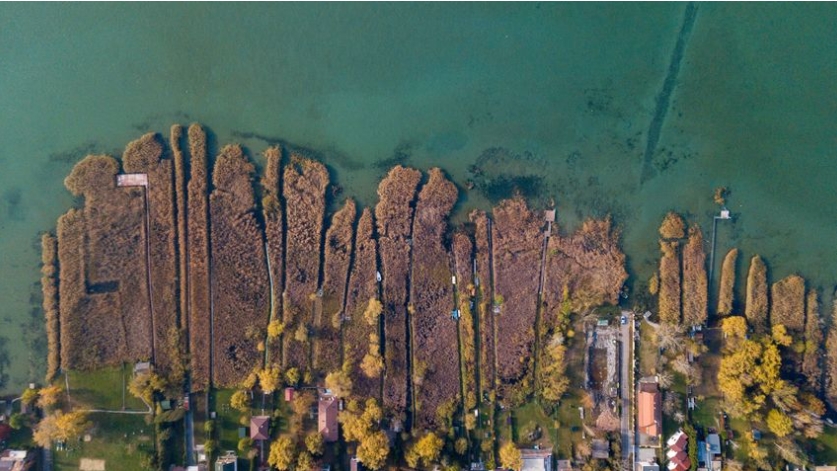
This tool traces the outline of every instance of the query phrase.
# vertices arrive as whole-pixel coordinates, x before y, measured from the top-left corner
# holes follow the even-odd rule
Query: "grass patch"
[[[54,450],[53,455],[54,467],[55,471],[78,469],[81,458],[104,459],[107,471],[127,471],[142,470],[143,458],[144,453],[153,453],[153,425],[146,425],[144,415],[111,414],[95,413],[90,415],[90,419],[95,425],[90,434],[92,438],[90,442],[81,441],[68,444],[70,449],[62,451]]]
[[[810,441],[810,449],[806,450],[811,458],[812,463],[819,464],[832,463],[837,462],[837,429],[826,426],[821,436],[816,441]]]
[[[639,357],[640,375],[644,377],[656,374],[659,357],[659,349],[657,344],[656,331],[648,322],[640,322],[640,348],[638,352]]]
[[[130,394],[127,390],[126,384],[130,381],[132,373],[128,367],[124,365],[120,367],[111,367],[103,368],[92,371],[68,371],[68,376],[71,398],[75,406],[84,409],[127,410],[143,411],[147,409],[144,403]]]
[[[230,399],[235,390],[231,389],[222,389],[214,391],[214,409],[217,413],[216,420],[216,435],[218,439],[218,449],[221,454],[227,450],[232,450],[237,452],[237,447],[239,439],[239,427],[241,427],[239,420],[241,416],[240,412],[230,407]]]

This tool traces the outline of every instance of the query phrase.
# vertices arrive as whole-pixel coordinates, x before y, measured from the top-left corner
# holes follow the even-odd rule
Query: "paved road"
[[[632,419],[633,411],[632,403],[633,383],[631,376],[634,362],[633,355],[633,329],[633,317],[631,313],[627,311],[623,311],[622,315],[627,317],[629,321],[625,324],[620,326],[621,342],[621,364],[620,381],[621,403],[621,410],[622,460],[628,460],[631,456],[633,449]]]

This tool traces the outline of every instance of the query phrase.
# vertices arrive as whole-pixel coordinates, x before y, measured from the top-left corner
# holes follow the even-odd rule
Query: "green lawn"
[[[143,450],[153,452],[153,425],[146,425],[144,415],[111,414],[96,413],[91,415],[90,419],[94,426],[90,433],[92,440],[88,442],[79,441],[67,444],[71,450],[53,451],[54,469],[57,471],[78,469],[81,458],[104,459],[107,471],[128,471],[141,470]]]
[[[820,465],[831,464],[837,462],[837,428],[825,426],[823,433],[816,441],[811,441],[811,446],[808,451],[813,464]]]
[[[216,435],[218,439],[218,450],[222,453],[226,450],[237,450],[238,443],[239,439],[238,430],[241,426],[239,422],[242,413],[230,407],[229,406],[231,397],[235,390],[229,389],[223,389],[214,391],[215,402],[214,409],[217,413],[216,420]]]
[[[111,367],[98,369],[94,371],[69,371],[68,375],[71,398],[75,406],[87,409],[125,410],[146,410],[147,408],[141,401],[130,394],[125,386],[130,381],[132,373],[129,366]]]
[[[639,358],[640,375],[644,377],[656,374],[659,357],[659,350],[657,345],[656,334],[654,328],[644,321],[640,323],[640,347],[638,352]]]

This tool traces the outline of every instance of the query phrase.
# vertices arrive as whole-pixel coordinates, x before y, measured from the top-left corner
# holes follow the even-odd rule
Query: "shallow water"
[[[43,377],[43,335],[37,305],[39,257],[36,234],[54,228],[55,219],[74,202],[61,183],[73,163],[88,152],[118,152],[130,140],[149,130],[167,133],[171,123],[206,123],[220,142],[241,141],[256,155],[273,139],[317,150],[346,191],[365,204],[375,203],[374,185],[390,163],[399,162],[423,168],[440,165],[462,186],[471,177],[479,188],[465,194],[459,211],[486,204],[510,186],[499,177],[522,177],[539,201],[555,198],[564,228],[589,215],[612,213],[624,230],[625,247],[635,279],[647,279],[658,259],[656,229],[665,211],[676,208],[701,223],[709,240],[713,212],[712,189],[722,184],[732,189],[729,206],[737,218],[719,225],[718,251],[737,244],[746,258],[758,252],[767,258],[774,280],[795,271],[829,292],[837,281],[837,253],[829,247],[837,226],[836,167],[833,163],[837,125],[837,50],[833,49],[835,4],[699,4],[692,30],[685,40],[681,62],[650,164],[654,175],[641,182],[648,134],[681,28],[685,4],[189,4],[0,4],[0,218],[0,338],[0,366],[9,377],[2,391],[19,390],[26,382]],[[486,172],[478,177],[468,172],[475,162]]]

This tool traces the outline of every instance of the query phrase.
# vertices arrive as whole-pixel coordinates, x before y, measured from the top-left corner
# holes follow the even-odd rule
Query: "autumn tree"
[[[361,363],[361,369],[366,376],[370,378],[379,378],[384,368],[384,360],[380,353],[380,340],[378,334],[372,332],[369,336],[369,351],[364,357]]]
[[[499,449],[499,458],[501,467],[512,470],[519,471],[523,468],[523,461],[521,451],[515,446],[513,442],[508,441]]]
[[[421,464],[428,468],[438,461],[444,442],[444,441],[432,432],[428,432],[411,446],[407,451],[405,458],[408,464],[414,468]]]
[[[275,339],[282,335],[284,331],[285,327],[284,323],[278,320],[273,320],[269,322],[267,331],[269,339]]]
[[[142,400],[147,404],[152,404],[155,393],[161,392],[166,390],[168,385],[165,379],[155,372],[143,372],[135,375],[128,386],[129,393]]]
[[[44,409],[49,408],[57,404],[60,399],[63,392],[63,387],[58,384],[53,385],[42,388],[39,392],[39,398],[37,402],[38,407]]]
[[[357,451],[358,460],[367,468],[374,470],[380,469],[385,465],[387,457],[389,453],[389,439],[384,431],[380,430],[370,434],[363,440],[359,444]]]
[[[364,312],[363,316],[367,323],[371,326],[377,326],[379,322],[379,318],[383,310],[383,306],[381,302],[376,298],[371,298]]]
[[[314,471],[317,469],[315,460],[311,453],[307,451],[303,451],[298,454],[296,462],[296,467],[293,469],[296,471]]]
[[[328,374],[325,379],[325,387],[331,391],[333,395],[339,398],[345,398],[351,394],[352,386],[352,380],[346,372],[341,370],[342,371],[335,371]]]
[[[806,303],[805,349],[803,356],[802,371],[806,377],[807,382],[811,390],[820,391],[822,387],[822,368],[820,359],[822,352],[823,335],[820,318],[818,294],[817,289],[810,289],[807,294]]]
[[[230,406],[234,409],[244,413],[250,411],[251,403],[250,394],[246,391],[240,390],[236,390],[230,398]]]
[[[21,401],[25,406],[29,407],[33,406],[36,402],[38,398],[38,390],[30,388],[26,388],[23,392],[21,396]]]
[[[780,438],[785,436],[791,433],[793,429],[793,423],[790,417],[776,409],[771,409],[767,415],[766,422],[768,429]]]
[[[33,439],[35,443],[44,448],[49,447],[53,441],[68,441],[78,437],[91,425],[87,420],[87,413],[79,411],[67,413],[58,411],[53,414],[45,416],[36,427],[34,431]]]
[[[305,441],[305,445],[308,452],[315,456],[322,455],[324,448],[324,440],[322,434],[318,432],[311,432],[306,436]]]
[[[258,375],[260,387],[265,394],[271,394],[281,386],[282,375],[279,366],[274,364],[259,371]]]
[[[282,436],[271,444],[268,459],[268,463],[275,468],[282,471],[290,469],[294,463],[297,455],[296,445],[290,436]]]

